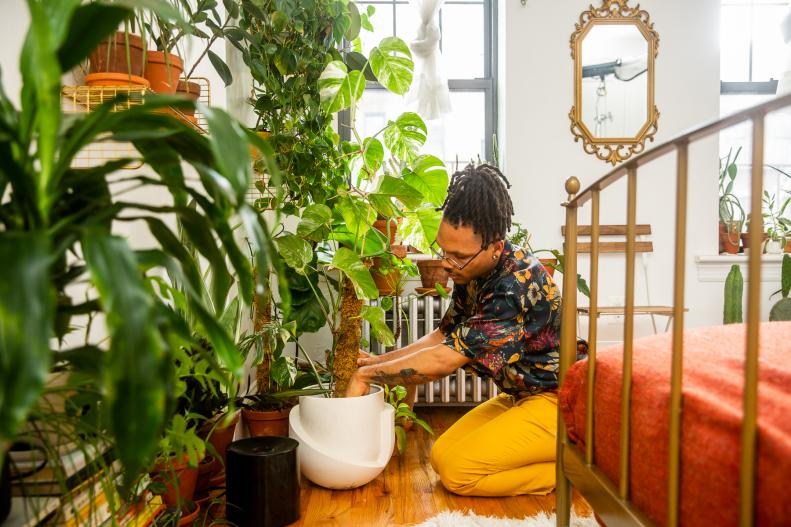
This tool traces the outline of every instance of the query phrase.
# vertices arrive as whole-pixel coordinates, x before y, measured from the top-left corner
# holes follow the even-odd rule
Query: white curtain
[[[787,93],[791,93],[791,5],[790,5],[781,23],[781,30],[786,46],[786,53],[785,62],[782,75],[779,82],[777,90],[777,95],[782,95]]]
[[[415,73],[412,85],[408,97],[408,102],[417,104],[417,112],[425,119],[430,120],[438,118],[442,115],[449,112],[451,108],[447,81],[441,69],[441,54],[439,49],[440,33],[438,22],[438,13],[445,0],[409,0],[412,7],[418,15],[419,20],[416,37],[410,44],[415,64]]]

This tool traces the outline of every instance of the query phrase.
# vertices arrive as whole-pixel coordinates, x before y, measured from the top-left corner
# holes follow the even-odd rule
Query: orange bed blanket
[[[682,446],[681,521],[682,526],[734,526],[738,524],[740,444],[745,339],[746,325],[730,325],[689,330],[684,335]],[[791,526],[791,322],[766,322],[760,326],[758,446],[756,514],[756,526]],[[635,340],[634,349],[631,418],[630,499],[659,526],[666,523],[670,383],[672,335],[668,334]],[[619,469],[622,345],[602,349],[597,355],[594,414],[595,424],[594,461],[617,486]],[[560,404],[570,439],[584,448],[587,364],[586,359],[571,366],[560,393]]]

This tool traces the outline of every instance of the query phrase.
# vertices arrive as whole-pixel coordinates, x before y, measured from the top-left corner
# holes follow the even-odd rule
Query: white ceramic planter
[[[767,240],[766,245],[766,254],[782,254],[784,247],[784,242],[782,245],[780,241]]]
[[[332,489],[349,489],[361,486],[371,481],[381,473],[391,458],[394,446],[394,408],[385,402],[382,387],[372,386],[371,392],[364,396],[348,398],[328,398],[321,396],[301,396],[299,404],[291,410],[289,421],[289,436],[299,441],[298,458],[302,474],[318,485]]]

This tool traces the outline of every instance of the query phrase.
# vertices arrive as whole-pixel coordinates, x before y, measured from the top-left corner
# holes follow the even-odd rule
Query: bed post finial
[[[565,185],[566,192],[569,194],[568,201],[572,200],[577,193],[579,192],[581,184],[578,178],[573,176],[566,180]]]

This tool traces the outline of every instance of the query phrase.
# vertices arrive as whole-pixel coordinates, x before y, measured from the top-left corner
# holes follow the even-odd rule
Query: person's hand
[[[353,374],[348,383],[345,395],[347,397],[356,397],[366,395],[369,393],[370,387],[368,382],[363,381],[357,373]]]
[[[368,353],[364,351],[360,350],[359,351],[357,362],[358,367],[374,364],[375,362],[375,357],[373,357]]]

